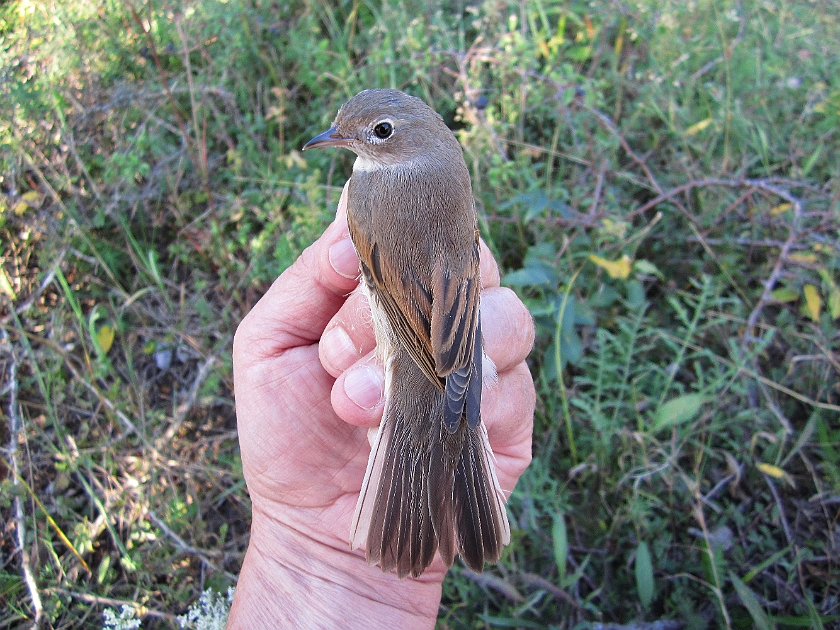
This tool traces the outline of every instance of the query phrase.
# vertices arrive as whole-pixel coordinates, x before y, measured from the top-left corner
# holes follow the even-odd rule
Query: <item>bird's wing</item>
[[[392,331],[430,381],[442,384],[447,377],[456,379],[452,384],[458,399],[458,380],[466,387],[474,361],[480,286],[480,271],[478,233],[469,256],[464,257],[463,269],[445,269],[442,264],[433,265],[431,286],[427,286],[417,277],[399,278],[393,273],[398,267],[383,259],[383,254],[378,243],[362,230],[357,229],[350,218],[350,230],[352,239],[359,255],[363,277],[369,291],[382,307]],[[403,298],[398,302],[394,294],[399,294]]]
[[[483,350],[479,316],[480,272],[478,231],[476,231],[471,255],[466,259],[466,269],[446,270],[437,270],[433,272],[432,292],[433,296],[430,332],[432,348],[438,375],[445,376],[445,402],[443,422],[449,432],[455,432],[464,416],[472,430],[476,427],[480,419]]]
[[[394,266],[383,261],[379,244],[371,239],[363,230],[356,229],[351,217],[348,216],[351,237],[359,256],[363,279],[370,294],[377,302],[385,313],[390,329],[428,379],[442,390],[445,384],[436,369],[430,338],[430,325],[432,306],[432,292],[415,279],[404,282],[393,274]],[[414,308],[402,309],[393,294],[398,291],[408,295],[405,304],[411,304]]]
[[[433,268],[431,293],[432,299],[430,334],[430,341],[437,374],[441,376],[448,376],[470,366],[474,357],[480,293],[480,268],[478,231],[476,231],[471,253],[464,261],[464,269],[446,269],[439,265]]]

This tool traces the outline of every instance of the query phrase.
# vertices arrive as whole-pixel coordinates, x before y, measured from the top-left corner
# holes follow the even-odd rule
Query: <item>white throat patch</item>
[[[353,172],[359,171],[366,172],[376,171],[384,167],[382,164],[361,156],[357,156],[353,166]]]

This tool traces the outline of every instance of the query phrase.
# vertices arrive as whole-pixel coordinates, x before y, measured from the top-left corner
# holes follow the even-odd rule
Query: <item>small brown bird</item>
[[[419,99],[392,89],[363,90],[340,108],[331,128],[308,142],[304,147],[344,146],[357,154],[348,190],[348,222],[371,307],[379,357],[385,366],[386,406],[371,453],[351,528],[351,548],[365,544],[368,563],[379,562],[383,571],[396,570],[398,577],[422,575],[438,550],[447,567],[452,565],[456,551],[471,569],[481,572],[485,562],[496,562],[511,538],[504,499],[495,471],[495,461],[480,414],[484,354],[479,311],[480,284],[479,237],[470,179],[459,143],[438,114]]]

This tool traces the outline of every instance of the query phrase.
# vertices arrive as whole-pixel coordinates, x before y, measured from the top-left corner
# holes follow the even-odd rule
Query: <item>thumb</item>
[[[317,241],[307,248],[291,266],[284,271],[239,325],[234,342],[234,360],[240,354],[237,350],[247,348],[248,359],[256,361],[277,356],[289,349],[318,342],[327,324],[344,302],[348,294],[357,286],[359,271],[358,259],[349,236],[346,213],[347,201],[346,184],[337,208],[336,218]]]

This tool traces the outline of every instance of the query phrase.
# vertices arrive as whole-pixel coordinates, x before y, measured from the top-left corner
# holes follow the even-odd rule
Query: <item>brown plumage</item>
[[[457,552],[471,569],[481,571],[485,562],[497,561],[511,534],[485,428],[480,419],[483,353],[479,311],[480,284],[479,247],[476,215],[469,176],[459,144],[440,116],[420,100],[395,90],[364,90],[341,107],[331,129],[310,141],[304,148],[342,145],[358,154],[348,189],[348,220],[351,237],[360,259],[364,287],[371,301],[378,353],[386,368],[386,407],[371,455],[351,528],[351,546],[365,543],[368,562],[379,562],[383,572],[395,569],[399,577],[420,575],[432,561],[436,550],[449,567]]]

